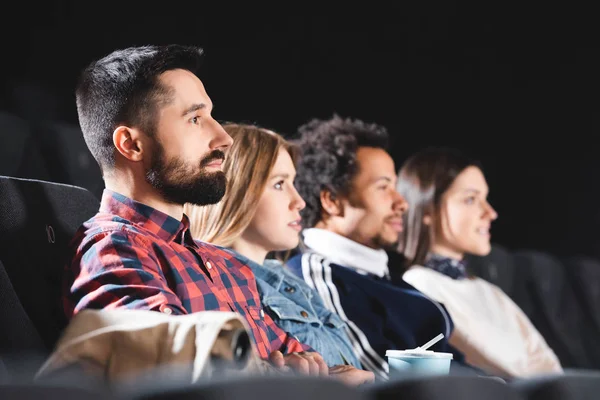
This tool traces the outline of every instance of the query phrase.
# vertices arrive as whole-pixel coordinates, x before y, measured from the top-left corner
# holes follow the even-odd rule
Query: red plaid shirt
[[[157,210],[114,192],[105,189],[98,214],[83,224],[74,237],[72,244],[73,257],[65,275],[64,309],[68,318],[85,309],[101,309],[124,308],[160,311],[171,314],[184,314],[202,311],[218,311],[237,312],[245,318],[251,330],[260,357],[267,358],[272,351],[279,350],[285,353],[313,350],[300,343],[276,325],[269,315],[263,312],[254,276],[250,267],[239,260],[230,252],[222,248],[192,239],[187,216],[179,221]]]

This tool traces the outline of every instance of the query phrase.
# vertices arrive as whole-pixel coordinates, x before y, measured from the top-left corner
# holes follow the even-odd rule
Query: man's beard
[[[161,144],[156,142],[156,151],[153,155],[151,165],[145,176],[147,182],[160,193],[167,202],[181,205],[189,203],[201,206],[219,203],[225,193],[227,181],[225,174],[221,171],[207,172],[204,167],[211,162],[219,159],[224,160],[225,156],[221,150],[214,150],[202,159],[198,165],[186,165],[181,159],[177,158],[166,160],[164,150]]]
[[[383,236],[378,234],[374,239],[373,237],[373,243],[375,244],[376,248],[385,250],[389,251],[393,250],[397,248],[398,242],[400,240],[396,239],[395,241],[391,241],[383,238]]]

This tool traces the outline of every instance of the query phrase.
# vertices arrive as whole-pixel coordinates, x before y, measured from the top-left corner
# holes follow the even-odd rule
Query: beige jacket
[[[87,372],[102,378],[110,383],[137,377],[156,368],[177,367],[192,383],[216,373],[219,367],[225,365],[232,365],[236,355],[244,354],[244,346],[235,348],[236,338],[242,338],[249,333],[244,320],[237,313],[207,311],[187,315],[175,316],[149,311],[115,309],[117,310],[86,310],[79,313],[74,317],[59,340],[53,353],[38,372],[38,377],[47,376],[64,368],[77,364]],[[267,365],[259,359],[251,344],[251,340],[242,341],[246,350],[241,369],[231,369],[237,373],[263,373]]]
[[[431,298],[441,303],[446,307],[454,322],[454,330],[449,342],[464,354],[468,363],[502,377],[527,377],[538,374],[562,372],[561,365],[556,355],[520,308],[498,287],[480,278],[455,280],[429,268],[414,265],[403,276],[404,280]]]

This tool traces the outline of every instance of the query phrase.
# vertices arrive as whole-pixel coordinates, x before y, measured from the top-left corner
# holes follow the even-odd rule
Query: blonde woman
[[[301,226],[300,212],[306,205],[294,187],[295,169],[295,148],[276,133],[253,125],[225,124],[224,128],[234,140],[223,169],[227,177],[227,189],[223,200],[215,205],[202,207],[186,205],[185,212],[190,218],[192,235],[197,239],[227,248],[238,256],[245,257],[255,274],[264,312],[268,313],[280,327],[320,353],[328,365],[349,365],[360,368],[360,363],[350,343],[345,323],[335,314],[327,310],[318,294],[303,281],[290,272],[278,261],[265,259],[270,252],[291,250],[298,245]],[[372,379],[371,372],[359,371],[368,375]]]

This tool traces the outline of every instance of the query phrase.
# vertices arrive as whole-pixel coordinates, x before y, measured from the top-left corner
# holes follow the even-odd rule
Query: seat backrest
[[[10,95],[11,111],[21,117],[28,120],[37,122],[45,120],[55,120],[60,118],[61,99],[58,94],[38,82],[19,81],[15,82],[11,82]]]
[[[43,343],[39,334],[23,307],[16,293],[4,268],[4,264],[0,261],[0,326],[3,326],[0,330],[0,357],[7,353],[19,353],[23,351],[40,351],[44,349]]]
[[[95,390],[74,386],[45,384],[47,385],[31,384],[26,384],[21,383],[17,384],[8,384],[0,385],[0,398],[4,400],[35,400],[39,399],[50,400],[77,400],[81,399],[92,400],[103,400],[116,399],[117,397],[113,395],[107,390]]]
[[[0,260],[0,383],[3,375],[6,382],[17,379],[28,380],[33,378],[49,353],[38,331],[32,322],[20,301],[4,268],[4,264]]]
[[[591,363],[581,339],[585,328],[586,320],[575,293],[566,273],[566,267],[561,260],[547,253],[531,250],[522,250],[514,253],[514,258],[518,269],[524,271],[527,278],[526,285],[526,294],[527,298],[515,299],[559,358],[564,367],[579,368],[592,368]]]
[[[523,395],[528,400],[596,400],[600,392],[600,373],[597,371],[582,371],[566,371],[565,374],[557,375],[549,375],[516,380],[510,383],[512,387]]]
[[[571,282],[574,287],[574,291],[579,295],[583,307],[587,314],[589,319],[589,323],[594,325],[597,330],[600,330],[600,260],[585,256],[578,256],[565,259],[566,269],[567,275],[571,278]]]
[[[26,312],[38,331],[48,349],[53,347],[66,322],[62,309],[61,298],[62,277],[68,250],[68,245],[80,225],[99,210],[99,200],[87,190],[72,186],[41,181],[0,176],[0,256],[10,281]]]
[[[468,376],[439,376],[435,377],[407,378],[377,385],[366,389],[374,400],[441,400],[483,399],[490,400],[519,400],[524,399],[518,391],[494,378]]]
[[[41,144],[42,152],[53,181],[82,187],[92,192],[96,197],[100,198],[103,190],[104,184],[99,166],[87,147],[81,131],[78,126],[57,122],[46,122],[35,127],[35,135]]]
[[[0,175],[10,176],[34,179],[49,179],[49,174],[43,159],[39,145],[33,136],[30,124],[25,120],[13,115],[4,112],[0,112]]]
[[[178,382],[175,386],[169,382],[157,382],[149,387],[140,387],[139,392],[127,391],[127,398],[134,400],[183,400],[192,399],[215,400],[231,400],[235,399],[254,400],[261,400],[281,398],[288,400],[328,400],[333,399],[356,400],[370,400],[366,393],[346,385],[333,379],[315,378],[300,376],[283,376],[279,377],[255,376],[247,377],[234,377],[219,379],[211,382],[192,385],[182,385]]]
[[[5,383],[9,381],[9,373],[7,368],[2,359],[0,357],[0,385]]]
[[[481,278],[498,286],[509,296],[514,292],[517,278],[519,271],[516,271],[514,261],[512,255],[508,249],[498,244],[494,243],[490,253],[485,256],[481,256],[467,255],[466,260],[470,272]]]
[[[585,319],[586,319],[585,330],[582,334],[583,343],[592,364],[589,366],[600,370],[600,343],[598,339],[600,336],[600,261],[594,258],[583,256],[565,258],[566,272],[569,277],[574,292],[577,297]]]

